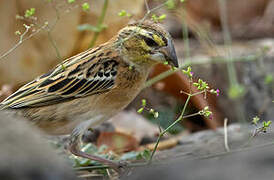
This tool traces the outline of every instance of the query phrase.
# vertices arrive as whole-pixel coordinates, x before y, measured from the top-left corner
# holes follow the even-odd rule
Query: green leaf
[[[82,10],[85,11],[89,11],[90,9],[90,5],[86,2],[82,4]]]
[[[254,118],[253,116],[252,123],[256,125],[257,125],[260,120],[261,119],[257,116],[255,116]]]
[[[142,113],[144,109],[143,107],[139,109],[138,108],[137,113]]]
[[[147,149],[145,149],[142,154],[142,155],[145,160],[149,160],[151,155],[151,151]]]
[[[35,8],[29,8],[31,9],[27,9],[25,12],[25,15],[23,15],[27,18],[28,18],[34,15],[35,13]]]
[[[125,10],[121,10],[118,14],[118,16],[123,17],[127,15],[127,12]]]
[[[175,4],[174,0],[168,0],[165,2],[165,6],[166,5],[168,9],[174,9],[175,5]]]
[[[265,122],[264,120],[263,125],[263,126],[267,128],[268,127],[269,127],[272,122],[270,121]]]
[[[67,0],[68,4],[69,2],[70,4],[75,2],[75,0]]]
[[[21,33],[18,29],[16,32],[15,30],[15,35],[21,35]]]
[[[160,22],[166,18],[166,14],[162,14],[161,16],[158,16],[154,14],[151,16],[151,19],[155,22]]]
[[[159,16],[158,19],[160,21],[164,20],[166,18],[166,14],[163,14]]]

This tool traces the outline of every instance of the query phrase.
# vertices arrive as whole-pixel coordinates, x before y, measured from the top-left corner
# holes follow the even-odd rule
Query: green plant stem
[[[148,164],[151,164],[152,160],[153,157],[156,151],[160,141],[161,137],[167,132],[176,124],[183,119],[183,114],[184,116],[185,111],[190,99],[192,96],[193,95],[189,95],[187,98],[186,102],[185,103],[182,111],[180,115],[177,119],[176,121],[175,121],[160,133],[158,137],[155,145],[151,155],[148,161]]]
[[[230,86],[230,88],[237,86],[239,87],[240,85],[237,78],[237,74],[234,63],[232,62],[231,51],[231,47],[232,41],[228,25],[227,9],[226,0],[218,0],[219,2],[220,15],[221,19],[221,24],[224,36],[224,43],[227,49],[227,55],[228,59],[227,64],[227,68]],[[235,102],[237,104],[235,104],[237,112],[237,114],[236,114],[239,121],[245,122],[244,112],[242,104],[238,98]]]
[[[48,37],[52,45],[56,52],[56,55],[59,60],[62,60],[62,58],[56,42],[52,36],[51,31],[52,33],[52,31],[55,27],[57,23],[60,19],[60,15],[59,11],[56,6],[52,4],[52,6],[54,9],[56,14],[56,18],[53,24],[50,28],[48,27],[47,31]]]
[[[222,57],[216,57],[209,59],[200,59],[194,60],[186,59],[182,66],[174,70],[171,69],[162,73],[151,79],[147,81],[143,88],[144,89],[151,86],[153,84],[173,74],[182,70],[186,67],[192,65],[198,65],[210,63],[227,63],[228,61],[235,62],[239,62],[237,61],[244,62],[254,61],[257,60],[259,58],[263,57],[268,51],[268,50],[263,49],[253,54],[247,56],[229,59]]]
[[[189,96],[194,96],[205,93],[205,91],[200,91],[193,94],[184,92],[183,93]]]
[[[108,5],[109,0],[104,0],[103,8],[102,9],[101,14],[97,22],[97,23],[96,27],[98,28],[102,28],[103,23],[106,13]],[[101,32],[95,32],[93,37],[89,45],[89,48],[92,48],[95,44],[97,40],[100,33]]]
[[[48,36],[48,37],[52,45],[56,52],[57,58],[60,60],[62,60],[62,58],[60,54],[59,50],[56,43],[51,34],[51,31],[49,31],[47,32]]]

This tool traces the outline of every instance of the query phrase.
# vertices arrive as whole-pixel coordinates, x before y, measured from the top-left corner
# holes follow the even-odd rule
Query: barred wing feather
[[[83,62],[74,64],[66,68],[61,69],[60,65],[55,69],[31,82],[22,87],[17,91],[6,99],[0,104],[0,109],[11,108],[36,107],[54,104],[62,102],[76,98],[79,98],[108,91],[114,87],[116,77],[117,73],[118,62],[112,59],[107,58],[103,58],[96,62],[88,63]],[[59,68],[59,73],[56,69]]]

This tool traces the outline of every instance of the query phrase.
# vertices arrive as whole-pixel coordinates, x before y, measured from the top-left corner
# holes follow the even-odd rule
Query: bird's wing
[[[64,62],[51,71],[39,77],[33,81],[27,84],[22,87],[17,91],[6,99],[0,104],[0,109],[11,108],[36,107],[54,104],[77,98],[86,96],[105,92],[109,90],[114,87],[116,75],[117,75],[118,62],[113,58],[111,58],[103,53],[97,54],[92,53],[90,56],[83,54],[78,55]],[[80,59],[82,55],[83,60]]]

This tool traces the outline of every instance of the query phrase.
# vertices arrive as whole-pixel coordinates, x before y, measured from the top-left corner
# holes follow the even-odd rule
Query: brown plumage
[[[110,165],[114,166],[114,163],[79,151],[78,145],[79,139],[85,130],[108,119],[123,109],[133,100],[143,87],[149,72],[153,65],[167,61],[176,66],[178,66],[177,58],[170,35],[160,26],[149,22],[142,22],[128,25],[109,41],[93,49],[90,49],[66,60],[58,65],[50,72],[41,76],[22,87],[0,104],[1,109],[11,109],[29,119],[36,125],[45,131],[51,134],[66,134],[71,133],[71,141],[70,145],[72,153],[84,157],[101,161]]]

